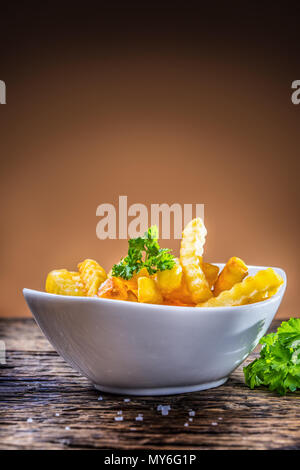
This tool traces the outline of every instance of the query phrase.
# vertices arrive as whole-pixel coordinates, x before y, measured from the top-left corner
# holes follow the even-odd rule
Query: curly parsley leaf
[[[127,256],[118,263],[113,266],[112,271],[113,276],[121,277],[127,280],[131,279],[133,275],[138,273],[144,266],[150,275],[154,274],[158,271],[162,271],[168,269],[172,269],[175,264],[175,260],[169,249],[160,248],[158,241],[158,230],[157,226],[151,226],[144,235],[145,236],[132,239],[129,239],[128,244],[129,244]]]
[[[246,383],[251,388],[262,385],[268,387],[271,391],[275,391],[280,395],[284,395],[289,391],[293,392],[300,388],[300,318],[292,318],[287,322],[283,322],[278,329],[276,333],[272,333],[262,338],[260,342],[263,346],[260,353],[260,357],[251,363],[243,369]]]

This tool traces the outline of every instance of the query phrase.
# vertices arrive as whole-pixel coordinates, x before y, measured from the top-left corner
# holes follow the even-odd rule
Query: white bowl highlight
[[[76,297],[56,295],[27,289],[22,290],[26,301],[36,321],[45,335],[56,350],[72,367],[91,380],[97,389],[113,393],[136,395],[161,395],[188,392],[215,387],[224,383],[232,371],[242,362],[257,345],[261,337],[265,334],[279,307],[286,287],[286,275],[282,269],[274,268],[284,279],[284,283],[274,297],[265,301],[253,304],[233,307],[219,307],[201,308],[154,305],[89,297]],[[249,266],[250,276],[267,267]],[[221,269],[225,265],[216,263]]]

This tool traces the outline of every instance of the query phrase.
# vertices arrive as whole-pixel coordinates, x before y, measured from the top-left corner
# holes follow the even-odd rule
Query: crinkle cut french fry
[[[212,297],[212,293],[205,275],[202,269],[202,260],[203,248],[207,231],[201,218],[197,218],[190,221],[185,228],[183,232],[180,251],[180,259],[184,272],[187,285],[192,297],[193,302],[197,303],[202,302]]]
[[[86,291],[88,296],[93,296],[97,295],[97,292],[100,286],[106,279],[107,275],[104,269],[95,261],[91,259],[87,259],[82,262],[78,264],[78,269],[82,280],[85,286]]]
[[[248,269],[245,263],[240,258],[236,257],[231,257],[227,262],[220,274],[214,286],[214,295],[217,296],[224,290],[229,290],[237,283],[242,281],[246,276],[248,272]]]
[[[180,288],[182,280],[183,273],[182,271],[182,267],[178,258],[175,258],[175,264],[172,269],[157,272],[157,284],[159,288],[163,295],[166,295],[179,288]]]
[[[163,297],[159,289],[155,280],[148,277],[139,277],[138,280],[138,302],[156,304],[162,304],[163,302]]]
[[[110,277],[103,282],[99,288],[97,296],[101,298],[120,300],[128,300],[128,290],[125,282],[123,279],[115,277]]]
[[[46,284],[45,288],[46,292],[55,294],[73,296],[86,296],[86,292],[82,281],[80,277],[79,273],[66,270],[67,269],[57,269],[59,270],[54,270],[49,273],[46,280]]]
[[[241,282],[236,284],[229,290],[222,291],[218,297],[214,297],[205,302],[198,304],[197,307],[207,307],[230,306],[237,306],[260,301],[260,300],[264,300],[267,293],[274,295],[283,283],[283,280],[280,275],[275,272],[272,268],[267,268],[269,269],[259,271],[253,276],[248,276]]]
[[[258,302],[269,299],[270,298],[274,295],[275,295],[278,290],[280,286],[276,286],[266,290],[267,291],[260,291],[255,294],[249,301],[249,303],[253,303]]]
[[[219,267],[215,265],[209,263],[203,262],[202,265],[202,269],[206,277],[208,283],[211,289],[213,287],[218,278],[219,271]]]

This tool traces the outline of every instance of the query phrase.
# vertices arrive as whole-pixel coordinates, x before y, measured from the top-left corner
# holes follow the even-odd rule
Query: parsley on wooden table
[[[246,384],[251,388],[263,385],[268,387],[271,391],[275,391],[280,395],[284,395],[289,391],[294,392],[300,388],[300,318],[292,318],[288,321],[283,321],[276,333],[272,333],[262,338],[260,342],[263,346],[260,352],[260,357],[244,368],[244,372]]]

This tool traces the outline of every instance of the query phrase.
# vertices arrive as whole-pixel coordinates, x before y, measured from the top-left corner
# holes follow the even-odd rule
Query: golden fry
[[[275,295],[278,290],[278,289],[280,286],[276,287],[273,287],[263,292],[262,291],[258,292],[253,296],[249,302],[249,303],[253,303],[258,302],[269,299],[270,298],[274,295]]]
[[[219,271],[219,267],[215,265],[208,263],[203,262],[202,267],[202,269],[205,275],[210,288],[212,288],[217,280],[218,278]]]
[[[158,288],[157,284],[155,280],[148,277],[139,277],[138,280],[138,302],[156,304],[162,304],[163,302],[163,298],[161,293]]]
[[[202,269],[202,260],[203,248],[205,241],[205,237],[207,232],[205,227],[201,218],[197,218],[190,221],[183,231],[180,252],[180,259],[188,288],[191,294],[193,302],[196,303],[202,302],[212,297],[212,293],[205,275]]]
[[[46,292],[55,294],[73,296],[86,296],[86,292],[82,281],[80,277],[79,273],[66,270],[67,269],[61,269],[57,270],[54,270],[49,273],[46,280],[46,284],[45,288]]]
[[[106,280],[107,276],[105,271],[95,260],[87,259],[82,262],[78,264],[78,268],[80,275],[85,287],[87,296],[95,296],[101,284]]]
[[[218,297],[214,297],[205,302],[198,304],[197,307],[207,307],[230,306],[237,306],[260,301],[265,299],[265,296],[276,293],[279,288],[284,282],[280,275],[275,272],[272,268],[268,268],[268,269],[260,271],[253,276],[246,277],[243,281],[236,284],[229,290],[222,291]]]
[[[192,296],[189,290],[188,290],[184,274],[183,273],[182,281],[180,287],[175,290],[174,290],[169,294],[164,295],[164,298],[166,302],[176,302],[184,304],[195,305],[193,306],[197,305],[193,302]]]
[[[122,279],[122,280],[126,285],[127,289],[133,293],[137,298],[138,294],[138,281],[139,277],[150,277],[150,276],[146,268],[142,268],[138,273],[134,274],[132,278],[128,280],[126,280]]]
[[[230,290],[236,283],[240,282],[245,278],[248,273],[248,269],[245,263],[240,258],[236,257],[231,257],[227,262],[220,274],[214,286],[214,295],[217,296],[224,290]]]
[[[175,258],[175,264],[173,268],[169,270],[159,271],[157,274],[157,284],[159,288],[163,295],[166,295],[179,288],[180,288],[182,280],[183,273],[182,271],[182,267],[178,258]]]
[[[137,296],[131,291],[128,291],[128,296],[127,300],[130,301],[134,302],[138,302]]]
[[[178,300],[171,300],[165,299],[163,303],[163,305],[174,306],[180,306],[191,307],[195,307],[195,304],[185,303],[182,302]]]
[[[127,287],[123,279],[122,279],[115,277],[110,277],[105,281],[103,282],[98,290],[98,292],[97,296],[101,298],[120,300],[128,300],[128,292]]]

